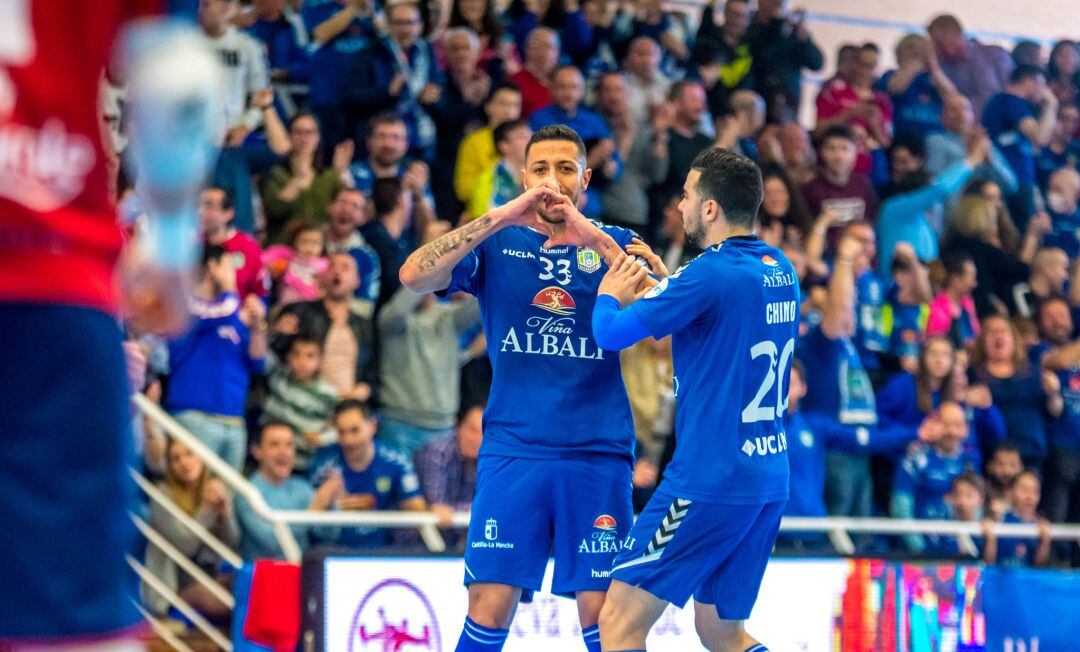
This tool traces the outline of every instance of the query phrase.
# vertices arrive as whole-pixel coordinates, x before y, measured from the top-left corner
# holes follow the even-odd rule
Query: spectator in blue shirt
[[[593,170],[590,186],[584,196],[583,214],[591,218],[599,218],[602,212],[601,193],[610,182],[618,179],[622,171],[622,160],[607,124],[599,114],[581,105],[585,94],[584,81],[581,71],[573,66],[562,66],[556,69],[552,77],[551,91],[553,103],[534,112],[530,118],[529,123],[534,132],[548,125],[563,124],[575,130],[587,147],[587,167]]]
[[[1051,176],[1057,170],[1064,168],[1076,171],[1080,165],[1080,143],[1074,138],[1080,126],[1080,110],[1074,105],[1062,105],[1058,110],[1058,119],[1049,143],[1038,151],[1036,159],[1036,171],[1039,188],[1045,193]]]
[[[254,0],[253,5],[255,20],[246,30],[265,46],[271,82],[301,83],[307,81],[308,73],[308,57],[306,47],[307,37],[302,31],[302,26],[289,19],[285,12],[285,0]]]
[[[391,5],[388,10],[389,34],[355,55],[342,89],[342,100],[353,122],[353,132],[359,137],[369,119],[380,113],[390,111],[401,117],[407,127],[411,154],[416,158],[427,161],[432,160],[436,140],[435,125],[428,111],[442,96],[442,79],[433,48],[421,35],[424,26],[417,3],[402,2]]]
[[[291,425],[282,421],[268,421],[261,426],[252,445],[252,453],[258,464],[257,470],[249,477],[249,481],[262,496],[271,509],[327,511],[345,494],[341,475],[332,474],[316,489],[303,479],[293,476],[296,456],[295,433]],[[245,499],[239,496],[235,500],[235,511],[241,534],[241,554],[245,560],[268,558],[282,559],[284,554],[276,537],[273,525],[257,514]],[[306,525],[289,526],[302,552],[318,540],[332,539],[335,532],[334,528],[318,528]]]
[[[530,2],[526,0],[513,0],[504,15],[519,52],[525,52],[528,36],[536,28],[542,26],[552,29],[560,35],[562,40],[562,50],[575,62],[581,63],[592,53],[594,37],[592,30],[586,22],[577,2],[573,2],[573,9],[567,0],[547,0],[539,2]]]
[[[942,131],[942,98],[956,92],[955,87],[941,69],[931,43],[924,35],[910,34],[903,37],[896,46],[895,51],[898,68],[887,72],[875,83],[875,88],[888,93],[893,105],[894,132],[896,136],[911,134],[922,137]]]
[[[252,295],[242,302],[236,292],[236,275],[230,255],[220,245],[206,245],[203,250],[202,265],[191,304],[195,320],[188,333],[169,342],[170,380],[165,400],[166,409],[183,425],[224,460],[239,471],[245,460],[247,435],[243,419],[250,375],[262,371],[268,344],[264,305],[259,297]]]
[[[1008,440],[1019,447],[1025,465],[1040,469],[1047,455],[1047,431],[1049,421],[1062,413],[1060,389],[1056,376],[1048,373],[1042,375],[1038,366],[1031,364],[1018,332],[1008,319],[998,314],[985,317],[972,354],[972,375],[974,382],[989,388],[994,404],[1005,418]]]
[[[1070,305],[1063,298],[1053,298],[1041,303],[1037,316],[1039,331],[1044,343],[1035,353],[1043,368],[1057,376],[1063,404],[1062,414],[1050,422],[1049,433],[1050,454],[1046,464],[1046,489],[1043,509],[1052,522],[1080,522],[1080,339],[1074,339],[1074,326]]]
[[[1037,524],[1039,533],[1037,538],[1025,537],[999,537],[990,531],[987,532],[983,560],[986,564],[996,564],[1004,566],[1044,566],[1050,559],[1051,541],[1048,530],[1049,522],[1039,516],[1037,510],[1041,495],[1041,482],[1037,473],[1031,470],[1027,470],[1020,473],[1013,481],[1009,489],[1010,510],[1005,513],[1001,522],[1007,524]]]
[[[430,188],[430,169],[426,163],[409,157],[410,141],[406,125],[403,119],[394,113],[384,112],[373,117],[367,125],[366,158],[353,163],[349,169],[354,187],[363,193],[368,200],[372,200],[372,190],[376,179],[398,178],[412,199],[409,220],[415,225],[426,224],[435,218],[434,200]]]
[[[1010,80],[1004,91],[993,96],[987,103],[982,114],[982,123],[992,140],[1002,151],[1017,177],[1019,188],[1014,200],[1014,214],[1018,219],[1020,229],[1026,228],[1027,220],[1035,213],[1036,174],[1035,165],[1035,152],[1049,143],[1056,123],[1058,107],[1058,100],[1047,86],[1044,72],[1039,68],[1031,66],[1018,66],[1012,73]],[[1041,105],[1041,115],[1037,118],[1033,108],[1036,104]]]
[[[368,404],[353,399],[346,399],[334,407],[333,422],[338,434],[338,443],[322,449],[313,463],[310,478],[313,486],[322,486],[332,474],[341,475],[345,494],[338,499],[337,508],[343,511],[390,510],[427,511],[427,505],[422,495],[412,462],[399,453],[375,440],[377,421]],[[389,543],[389,532],[383,528],[363,526],[343,527],[337,540],[341,545],[357,548],[379,547]]]
[[[1043,236],[1043,246],[1061,248],[1071,260],[1076,260],[1080,255],[1080,174],[1072,166],[1054,171],[1049,177],[1047,199],[1047,212],[1050,218],[1052,231]]]
[[[918,368],[919,352],[923,341],[929,313],[929,302],[933,296],[927,269],[920,261],[909,244],[902,242],[895,247],[892,265],[892,286],[888,292],[883,310],[885,329],[889,334],[888,357],[892,366],[911,372]]]
[[[353,136],[348,130],[341,100],[341,88],[350,63],[357,53],[370,47],[377,37],[376,18],[380,16],[378,5],[372,0],[305,0],[302,10],[302,18],[311,38],[309,76],[311,110],[318,116],[327,152],[340,142]]]
[[[945,499],[951,520],[962,522],[983,522],[985,533],[984,507],[986,496],[985,480],[975,472],[969,469],[953,479],[952,486]],[[966,550],[963,542],[965,537],[936,537],[937,542],[930,540],[926,551],[930,553],[950,556],[963,555],[970,558],[981,559],[985,543],[985,536],[975,536],[967,537],[972,545]]]
[[[946,400],[956,400],[952,386],[952,381],[956,355],[953,347],[949,341],[941,337],[935,337],[927,340],[920,353],[916,373],[902,372],[892,377],[877,394],[876,399],[881,432],[889,432],[894,445],[890,451],[881,451],[899,458],[910,444],[916,441],[921,424]]]
[[[877,421],[873,390],[868,376],[853,342],[856,324],[854,271],[857,257],[864,256],[863,245],[854,237],[845,237],[840,243],[828,289],[828,297],[820,325],[811,328],[799,350],[806,370],[808,391],[801,407],[809,414],[821,415],[831,426],[839,425],[848,426],[849,435],[830,443],[826,452],[826,505],[831,516],[868,516],[871,511],[872,492],[869,462],[870,446]]]
[[[890,504],[890,514],[893,518],[910,519],[946,519],[950,516],[945,496],[952,490],[953,480],[966,470],[961,448],[968,435],[968,424],[962,406],[952,401],[942,402],[939,409],[925,419],[919,428],[919,442],[911,447],[896,472]],[[919,553],[925,550],[927,543],[922,535],[904,535],[904,545],[910,552]]]

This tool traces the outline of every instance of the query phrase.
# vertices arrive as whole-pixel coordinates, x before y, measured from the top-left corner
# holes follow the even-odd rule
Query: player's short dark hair
[[[378,217],[389,214],[397,207],[401,197],[403,186],[402,180],[398,177],[377,178],[373,183],[371,191],[371,198],[374,209],[375,216]]]
[[[204,191],[220,192],[222,194],[221,205],[221,209],[227,211],[233,210],[235,206],[235,200],[233,194],[229,189],[220,186],[212,185],[204,188]]]
[[[290,423],[280,419],[271,418],[262,422],[251,438],[249,446],[256,446],[261,444],[265,431],[271,428],[287,428],[294,437],[297,433],[296,428]]]
[[[840,124],[834,125],[826,129],[822,134],[819,141],[819,147],[823,147],[829,140],[839,138],[855,143],[855,138],[853,130],[847,125]]]
[[[1044,69],[1038,66],[1022,64],[1015,67],[1010,76],[1010,83],[1014,84],[1019,83],[1031,78],[1046,78],[1046,74]]]
[[[713,147],[705,150],[698,155],[691,164],[691,169],[700,173],[696,188],[701,201],[715,200],[723,211],[725,220],[730,224],[745,227],[752,227],[756,219],[763,195],[763,184],[760,170],[756,164],[748,158],[726,149]]]
[[[215,261],[219,261],[228,254],[227,250],[222,246],[216,244],[204,243],[201,256],[201,266],[205,267],[211,260]]]
[[[526,159],[532,146],[537,143],[545,141],[567,141],[575,144],[578,150],[580,159],[584,162],[587,155],[585,145],[580,136],[571,128],[562,124],[555,124],[546,126],[533,133],[526,147]]]
[[[529,125],[526,121],[518,119],[519,120],[511,120],[500,123],[493,131],[493,137],[494,141],[497,145],[508,140],[513,131],[520,128],[529,128]]]
[[[334,406],[332,413],[332,419],[336,420],[340,415],[352,410],[359,410],[365,419],[371,419],[374,415],[374,411],[371,405],[367,402],[352,398],[348,398],[340,401]]]

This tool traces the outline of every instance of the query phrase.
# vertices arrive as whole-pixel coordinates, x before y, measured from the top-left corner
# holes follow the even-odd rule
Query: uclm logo
[[[532,306],[560,315],[569,315],[574,313],[576,309],[576,303],[570,294],[563,289],[553,286],[549,286],[536,294],[532,301]]]
[[[349,652],[418,652],[423,651],[438,652],[442,650],[441,636],[436,616],[429,600],[417,587],[401,579],[392,578],[383,581],[375,586],[363,597],[352,619],[349,638]]]

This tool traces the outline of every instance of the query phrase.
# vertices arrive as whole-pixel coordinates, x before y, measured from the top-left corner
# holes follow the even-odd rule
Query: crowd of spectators
[[[1049,546],[1045,523],[1080,520],[1080,71],[1078,44],[1061,40],[1045,58],[1039,48],[1004,49],[968,38],[956,16],[942,15],[895,44],[897,68],[882,71],[879,43],[846,43],[837,54],[835,71],[817,90],[815,124],[797,123],[805,70],[820,71],[825,62],[804,15],[779,0],[709,2],[699,21],[655,1],[453,0],[446,5],[365,0],[201,0],[197,20],[225,66],[226,121],[221,159],[199,202],[205,245],[187,334],[167,342],[131,333],[149,355],[151,371],[145,390],[218,455],[249,477],[273,508],[318,510],[431,509],[446,525],[453,510],[469,509],[490,371],[474,298],[418,296],[401,287],[397,270],[415,248],[519,193],[526,141],[536,128],[563,122],[582,134],[593,175],[581,208],[589,217],[635,229],[672,270],[697,255],[685,241],[676,202],[693,157],[711,145],[737,150],[761,165],[765,190],[758,233],[794,261],[803,295],[800,335],[791,366],[787,441],[792,474],[789,514],[1038,522],[1040,538],[908,536],[895,542],[858,541],[865,548],[1023,564],[1076,563],[1076,550]],[[269,528],[207,472],[191,452],[145,425],[146,466],[182,509],[250,557],[281,554]],[[635,502],[642,506],[672,453],[674,406],[669,342],[645,341],[623,354],[623,368],[636,426]],[[359,547],[416,545],[417,540],[375,528],[293,528],[302,547],[318,540]],[[823,550],[825,538],[785,536],[783,547]],[[211,567],[198,543],[174,532],[182,550]],[[191,588],[179,570],[160,558],[180,589]],[[167,513],[150,515],[168,533]]]

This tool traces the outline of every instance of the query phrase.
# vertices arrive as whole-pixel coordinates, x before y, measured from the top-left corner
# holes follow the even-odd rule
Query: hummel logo
[[[688,512],[691,501],[676,498],[670,507],[668,513],[655,533],[647,548],[646,555],[658,553],[670,542]]]
[[[755,448],[754,444],[748,440],[744,442],[744,444],[741,449],[747,456],[752,456],[754,452]]]

